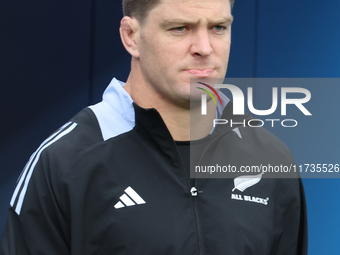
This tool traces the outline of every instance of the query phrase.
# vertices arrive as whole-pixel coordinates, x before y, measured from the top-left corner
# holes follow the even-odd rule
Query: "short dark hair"
[[[135,17],[140,23],[144,22],[148,14],[153,8],[159,4],[161,0],[123,0],[122,4],[123,6],[123,12],[124,16]],[[230,0],[231,8],[233,7],[235,0]]]

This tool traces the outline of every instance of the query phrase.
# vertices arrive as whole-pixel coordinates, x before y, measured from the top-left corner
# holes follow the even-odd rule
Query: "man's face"
[[[141,27],[139,42],[140,65],[144,79],[154,92],[170,102],[179,105],[187,105],[190,100],[190,78],[224,78],[227,69],[230,49],[231,25],[233,19],[231,13],[229,0],[161,0],[160,4],[151,10],[145,22]]]

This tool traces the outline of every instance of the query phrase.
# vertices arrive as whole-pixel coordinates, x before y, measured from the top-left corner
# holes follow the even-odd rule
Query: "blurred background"
[[[21,0],[0,0],[0,110],[1,114],[0,131],[0,237],[4,228],[10,199],[17,179],[29,157],[46,137],[86,106],[100,101],[102,92],[113,77],[125,81],[129,72],[130,57],[122,46],[118,32],[119,24],[122,14],[120,0],[74,0],[70,1],[32,0],[28,2]],[[232,27],[232,47],[227,77],[246,78],[250,77],[275,78],[335,78],[340,76],[340,0],[319,1],[315,0],[236,0],[233,12],[235,20]],[[339,105],[340,86],[325,86],[314,82],[308,88],[312,94],[312,99],[308,106],[313,115],[305,126],[294,130],[276,129],[271,131],[287,144],[298,164],[311,163],[340,164]],[[308,210],[309,234],[309,255],[332,254],[340,254],[340,200],[337,196],[340,192],[340,179],[304,179]],[[257,102],[261,101],[261,93],[257,93]]]

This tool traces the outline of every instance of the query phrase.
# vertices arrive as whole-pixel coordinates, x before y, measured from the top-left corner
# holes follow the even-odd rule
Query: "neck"
[[[207,103],[207,116],[201,116],[201,108],[200,104],[190,107],[190,102],[185,105],[181,105],[175,104],[156,92],[151,85],[146,82],[139,68],[138,64],[135,59],[131,64],[131,71],[124,88],[130,95],[134,102],[143,108],[155,108],[161,116],[169,131],[175,141],[184,141],[197,140],[206,137],[211,132],[213,125],[213,119],[215,118],[216,108],[212,100]]]

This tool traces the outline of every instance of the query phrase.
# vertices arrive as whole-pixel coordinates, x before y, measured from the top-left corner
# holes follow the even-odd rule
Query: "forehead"
[[[161,0],[159,4],[154,8],[150,11],[148,19],[154,22],[162,22],[167,20],[178,19],[191,19],[192,21],[197,20],[206,20],[210,21],[224,19],[232,19],[231,13],[230,0]]]

